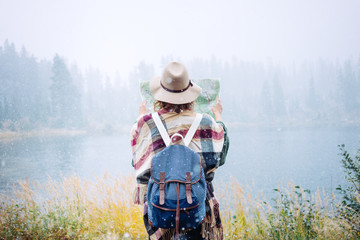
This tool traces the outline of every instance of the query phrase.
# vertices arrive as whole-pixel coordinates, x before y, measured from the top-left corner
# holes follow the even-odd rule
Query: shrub
[[[349,223],[355,233],[360,237],[360,148],[357,152],[353,158],[350,154],[345,150],[345,144],[338,146],[341,152],[340,154],[342,157],[342,166],[346,175],[345,178],[349,184],[347,186],[343,186],[339,185],[337,189],[342,196],[342,206],[339,210],[340,215]]]

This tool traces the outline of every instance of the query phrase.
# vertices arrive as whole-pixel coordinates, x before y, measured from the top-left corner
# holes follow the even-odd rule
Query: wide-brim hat
[[[188,73],[184,65],[180,63],[176,62],[170,62],[165,68],[163,72],[162,76],[158,76],[154,77],[150,80],[150,90],[153,96],[157,100],[173,104],[182,104],[189,103],[195,101],[201,92],[201,88],[199,86],[189,79]]]

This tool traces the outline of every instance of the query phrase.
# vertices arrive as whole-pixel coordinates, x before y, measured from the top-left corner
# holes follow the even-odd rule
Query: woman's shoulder
[[[135,124],[138,125],[142,125],[147,122],[151,119],[152,119],[152,115],[151,113],[147,113],[147,114],[140,115],[136,120]]]
[[[152,120],[152,114],[150,113],[146,113],[148,114],[144,114],[139,116],[138,117],[132,127],[132,132],[135,131],[139,132],[140,130],[146,126],[148,126],[150,120]]]

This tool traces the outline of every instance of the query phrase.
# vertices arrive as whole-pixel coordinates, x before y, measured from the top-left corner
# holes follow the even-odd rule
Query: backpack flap
[[[200,156],[195,152],[189,148],[182,145],[171,145],[155,155],[152,160],[151,167],[151,177],[156,183],[160,183],[161,172],[165,172],[165,183],[171,181],[178,181],[184,183],[187,181],[187,177],[186,173],[189,172],[191,176],[191,183],[194,183],[200,180],[202,173],[201,163]]]

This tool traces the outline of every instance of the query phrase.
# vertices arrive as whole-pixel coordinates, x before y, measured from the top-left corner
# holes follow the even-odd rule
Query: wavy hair
[[[183,104],[173,104],[156,100],[154,102],[154,111],[156,112],[162,110],[160,109],[165,109],[175,111],[173,112],[179,113],[186,110],[193,110],[194,102],[187,103]]]

